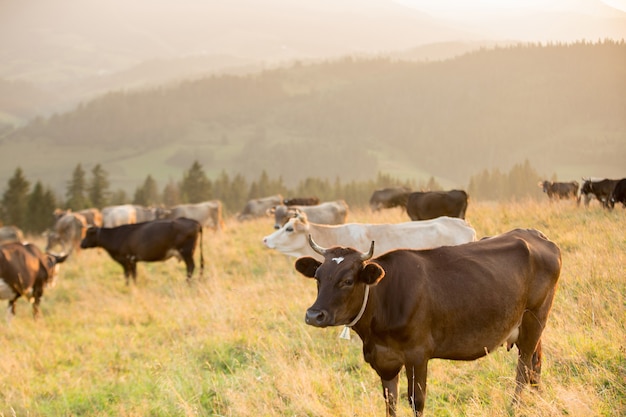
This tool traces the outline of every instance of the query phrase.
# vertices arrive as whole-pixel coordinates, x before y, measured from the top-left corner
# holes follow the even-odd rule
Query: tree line
[[[394,186],[404,186],[414,190],[443,190],[442,186],[432,177],[427,182],[398,179],[380,172],[376,178],[365,181],[342,182],[340,178],[333,180],[317,178],[307,178],[294,187],[287,187],[281,177],[271,178],[264,170],[257,180],[250,181],[240,174],[232,176],[225,172],[212,180],[207,177],[203,166],[195,160],[179,181],[170,181],[161,189],[151,174],[135,190],[133,196],[128,196],[124,190],[111,191],[107,171],[99,163],[92,168],[89,175],[79,162],[66,185],[64,198],[55,195],[51,188],[38,181],[32,186],[21,168],[17,168],[8,182],[0,203],[0,223],[17,226],[27,233],[41,233],[54,225],[53,211],[57,208],[69,209],[76,211],[92,207],[101,209],[105,206],[130,203],[145,206],[171,206],[184,203],[194,203],[215,199],[222,201],[226,216],[241,210],[249,199],[258,198],[279,193],[285,197],[316,196],[322,201],[343,199],[352,207],[366,207],[374,190]],[[498,169],[485,170],[471,177],[467,188],[470,198],[480,200],[504,200],[541,197],[541,191],[536,185],[541,178],[529,162],[517,164],[506,174]]]

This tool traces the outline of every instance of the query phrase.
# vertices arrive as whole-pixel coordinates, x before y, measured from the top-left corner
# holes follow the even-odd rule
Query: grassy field
[[[204,251],[207,264],[204,276],[187,286],[182,262],[139,264],[137,283],[125,287],[122,270],[104,251],[91,249],[72,256],[62,268],[57,285],[44,294],[41,320],[33,321],[29,303],[19,300],[16,316],[10,325],[0,319],[0,416],[362,416],[385,415],[378,375],[362,359],[361,342],[356,336],[350,341],[338,340],[339,328],[319,329],[304,325],[304,311],[315,299],[315,283],[299,275],[293,268],[294,260],[264,247],[260,239],[273,231],[269,218],[246,223],[229,220],[225,231],[204,233]],[[551,204],[546,201],[504,204],[471,202],[467,217],[481,238],[519,227],[539,229],[562,248],[563,266],[559,287],[544,336],[544,361],[541,391],[524,390],[522,406],[511,408],[516,351],[499,350],[474,362],[430,361],[425,414],[431,416],[626,416],[626,211],[620,207],[609,213],[595,205],[586,210],[569,202]],[[409,219],[397,210],[375,215],[364,211],[350,213],[350,222],[399,222]],[[399,416],[411,416],[406,400],[406,380],[402,371]]]

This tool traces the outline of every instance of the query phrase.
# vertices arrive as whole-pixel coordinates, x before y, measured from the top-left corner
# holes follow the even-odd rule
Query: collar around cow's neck
[[[350,340],[350,328],[354,326],[362,317],[366,308],[370,290],[370,286],[366,285],[363,302],[360,310],[356,317],[349,324],[345,325],[340,335],[340,338]]]

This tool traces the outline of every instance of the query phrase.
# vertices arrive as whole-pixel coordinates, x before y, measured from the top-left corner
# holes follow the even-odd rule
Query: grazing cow
[[[282,195],[278,194],[272,196],[261,198],[249,200],[242,211],[237,217],[239,221],[243,221],[261,217],[267,214],[267,210],[275,206],[282,204],[283,200]]]
[[[28,243],[13,242],[0,245],[0,299],[9,300],[8,308],[10,314],[8,318],[15,315],[15,303],[18,298],[23,296],[33,303],[33,315],[36,319],[39,314],[39,305],[45,287],[52,286],[58,269],[58,265],[66,260],[67,255],[59,256],[43,253],[35,246]]]
[[[11,225],[7,226],[0,226],[0,244],[12,242],[24,242],[24,237],[23,233],[18,227]]]
[[[407,213],[412,220],[427,220],[441,216],[458,217],[464,220],[468,204],[468,196],[466,192],[462,190],[452,190],[450,191],[442,191],[414,192],[409,194],[406,207]]]
[[[525,384],[536,387],[539,383],[542,357],[541,338],[552,304],[561,268],[561,257],[559,248],[538,231],[517,229],[504,234],[463,245],[442,247],[429,250],[394,250],[373,259],[374,240],[368,253],[361,253],[352,248],[334,247],[326,250],[311,240],[311,247],[325,259],[321,262],[311,257],[299,258],[294,265],[300,273],[317,281],[317,299],[305,313],[306,324],[318,327],[345,325],[353,328],[362,340],[364,358],[380,376],[387,405],[387,415],[396,416],[399,373],[404,365],[408,381],[408,398],[416,416],[422,416],[425,402],[428,363],[429,359],[472,360],[485,356],[503,344],[509,349],[516,345],[519,353],[516,375],[515,402]]]
[[[123,267],[127,286],[131,275],[136,282],[136,265],[138,261],[149,262],[164,261],[173,256],[183,260],[186,264],[187,280],[190,281],[195,268],[193,256],[198,239],[200,239],[200,253],[201,275],[204,268],[204,262],[202,250],[202,226],[195,220],[184,218],[169,220],[162,220],[124,225],[112,228],[89,228],[81,244],[81,248],[103,247],[111,257]]]
[[[274,228],[279,229],[286,223],[288,219],[295,216],[297,212],[305,213],[309,222],[320,224],[335,225],[345,223],[349,208],[347,204],[344,200],[336,200],[338,201],[326,202],[317,205],[307,206],[292,206],[280,205],[269,209],[268,214],[274,214],[275,220]]]
[[[96,208],[88,208],[76,212],[84,217],[86,221],[88,226],[102,227],[103,223],[102,214],[100,210]],[[65,215],[73,211],[70,209],[63,210],[63,209],[58,208],[54,210],[53,215],[55,222]]]
[[[615,186],[609,199],[609,204],[611,209],[614,208],[615,203],[622,203],[626,209],[626,178],[620,180]]]
[[[381,189],[374,191],[369,201],[370,208],[373,212],[388,208],[399,207],[405,208],[406,206],[408,197],[411,192],[411,189],[404,187],[392,187]]]
[[[619,181],[620,180],[607,179],[597,180],[587,179],[583,178],[583,184],[581,188],[581,195],[585,197],[585,206],[587,207],[592,196],[596,197],[603,207],[608,208],[609,206],[609,198],[614,188]]]
[[[550,200],[555,199],[576,199],[579,204],[580,202],[580,197],[578,193],[579,188],[579,184],[577,181],[565,182],[552,182],[546,180],[542,182],[539,182],[538,186],[543,189],[543,192],[546,193]]]
[[[103,223],[103,228],[111,228],[123,225],[137,223],[137,211],[134,205],[127,204],[125,205],[109,206],[102,209]]]
[[[46,250],[47,253],[52,249],[60,245],[63,253],[70,253],[74,250],[80,251],[80,244],[85,235],[87,223],[83,215],[69,211],[57,220],[52,231],[48,232]]]
[[[284,199],[282,204],[289,206],[311,206],[320,204],[320,201],[318,197],[296,197],[294,198]]]
[[[308,243],[309,234],[319,243],[328,246],[341,245],[365,249],[373,239],[377,242],[376,255],[389,250],[401,248],[422,249],[431,248],[446,245],[455,245],[476,240],[476,231],[463,220],[457,218],[441,217],[433,220],[392,224],[361,224],[353,223],[333,226],[316,224],[308,222],[306,215],[301,214],[291,219],[277,231],[263,238],[263,242],[267,247],[293,257],[307,256],[320,257],[317,253],[313,251]]]
[[[165,218],[172,219],[184,217],[198,221],[202,226],[211,228],[215,230],[222,230],[224,227],[224,223],[222,215],[223,211],[223,206],[221,201],[217,200],[212,200],[194,204],[183,204],[172,207],[169,211]]]

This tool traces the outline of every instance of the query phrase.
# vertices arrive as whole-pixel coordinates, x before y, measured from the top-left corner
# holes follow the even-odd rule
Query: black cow
[[[414,192],[409,194],[406,206],[407,213],[412,220],[427,220],[442,216],[455,217],[465,219],[465,216],[468,204],[468,196],[466,192],[462,190],[453,190],[449,191]]]
[[[595,196],[604,208],[609,208],[609,198],[614,188],[619,181],[611,179],[595,180],[587,179],[583,178],[583,184],[581,188],[581,196],[585,196],[585,206],[588,206],[591,195]]]
[[[544,193],[546,193],[550,200],[555,199],[576,199],[579,205],[580,201],[580,197],[578,193],[579,188],[579,184],[577,181],[565,182],[552,182],[546,180],[538,184],[543,190]]]
[[[615,186],[610,196],[609,201],[609,205],[611,209],[614,208],[615,203],[622,203],[626,209],[626,178],[620,180]]]
[[[559,248],[538,231],[517,229],[498,236],[456,246],[444,246],[429,250],[394,250],[373,259],[374,241],[368,254],[346,247],[321,248],[309,238],[310,246],[325,259],[323,263],[311,257],[299,258],[294,266],[300,273],[317,281],[317,299],[306,312],[305,322],[316,327],[345,325],[353,328],[362,340],[364,358],[380,376],[387,405],[387,415],[396,416],[399,373],[404,366],[408,380],[408,398],[417,416],[422,416],[425,401],[428,363],[429,359],[475,360],[504,345],[510,350],[515,344],[518,349],[515,396],[516,402],[524,385],[538,386],[540,377],[542,353],[541,338],[552,305],[561,268],[561,257]]]
[[[370,198],[369,202],[370,208],[373,212],[388,208],[399,207],[405,208],[409,194],[412,192],[408,187],[390,187],[382,189],[375,190]]]
[[[111,257],[123,267],[127,286],[131,276],[136,282],[136,265],[138,261],[151,262],[163,261],[175,256],[185,262],[187,273],[187,280],[190,281],[195,268],[193,257],[198,239],[200,239],[200,251],[201,275],[204,268],[204,263],[202,251],[202,226],[195,220],[184,218],[179,218],[171,220],[158,220],[147,222],[123,225],[111,228],[89,228],[81,244],[81,248],[103,247]]]
[[[23,296],[33,303],[33,318],[39,317],[39,305],[45,287],[54,285],[55,275],[58,269],[57,265],[65,261],[68,255],[58,256],[41,252],[37,247],[29,243],[13,242],[0,245],[0,299],[9,300],[9,308],[11,315],[15,316],[15,301]]]

